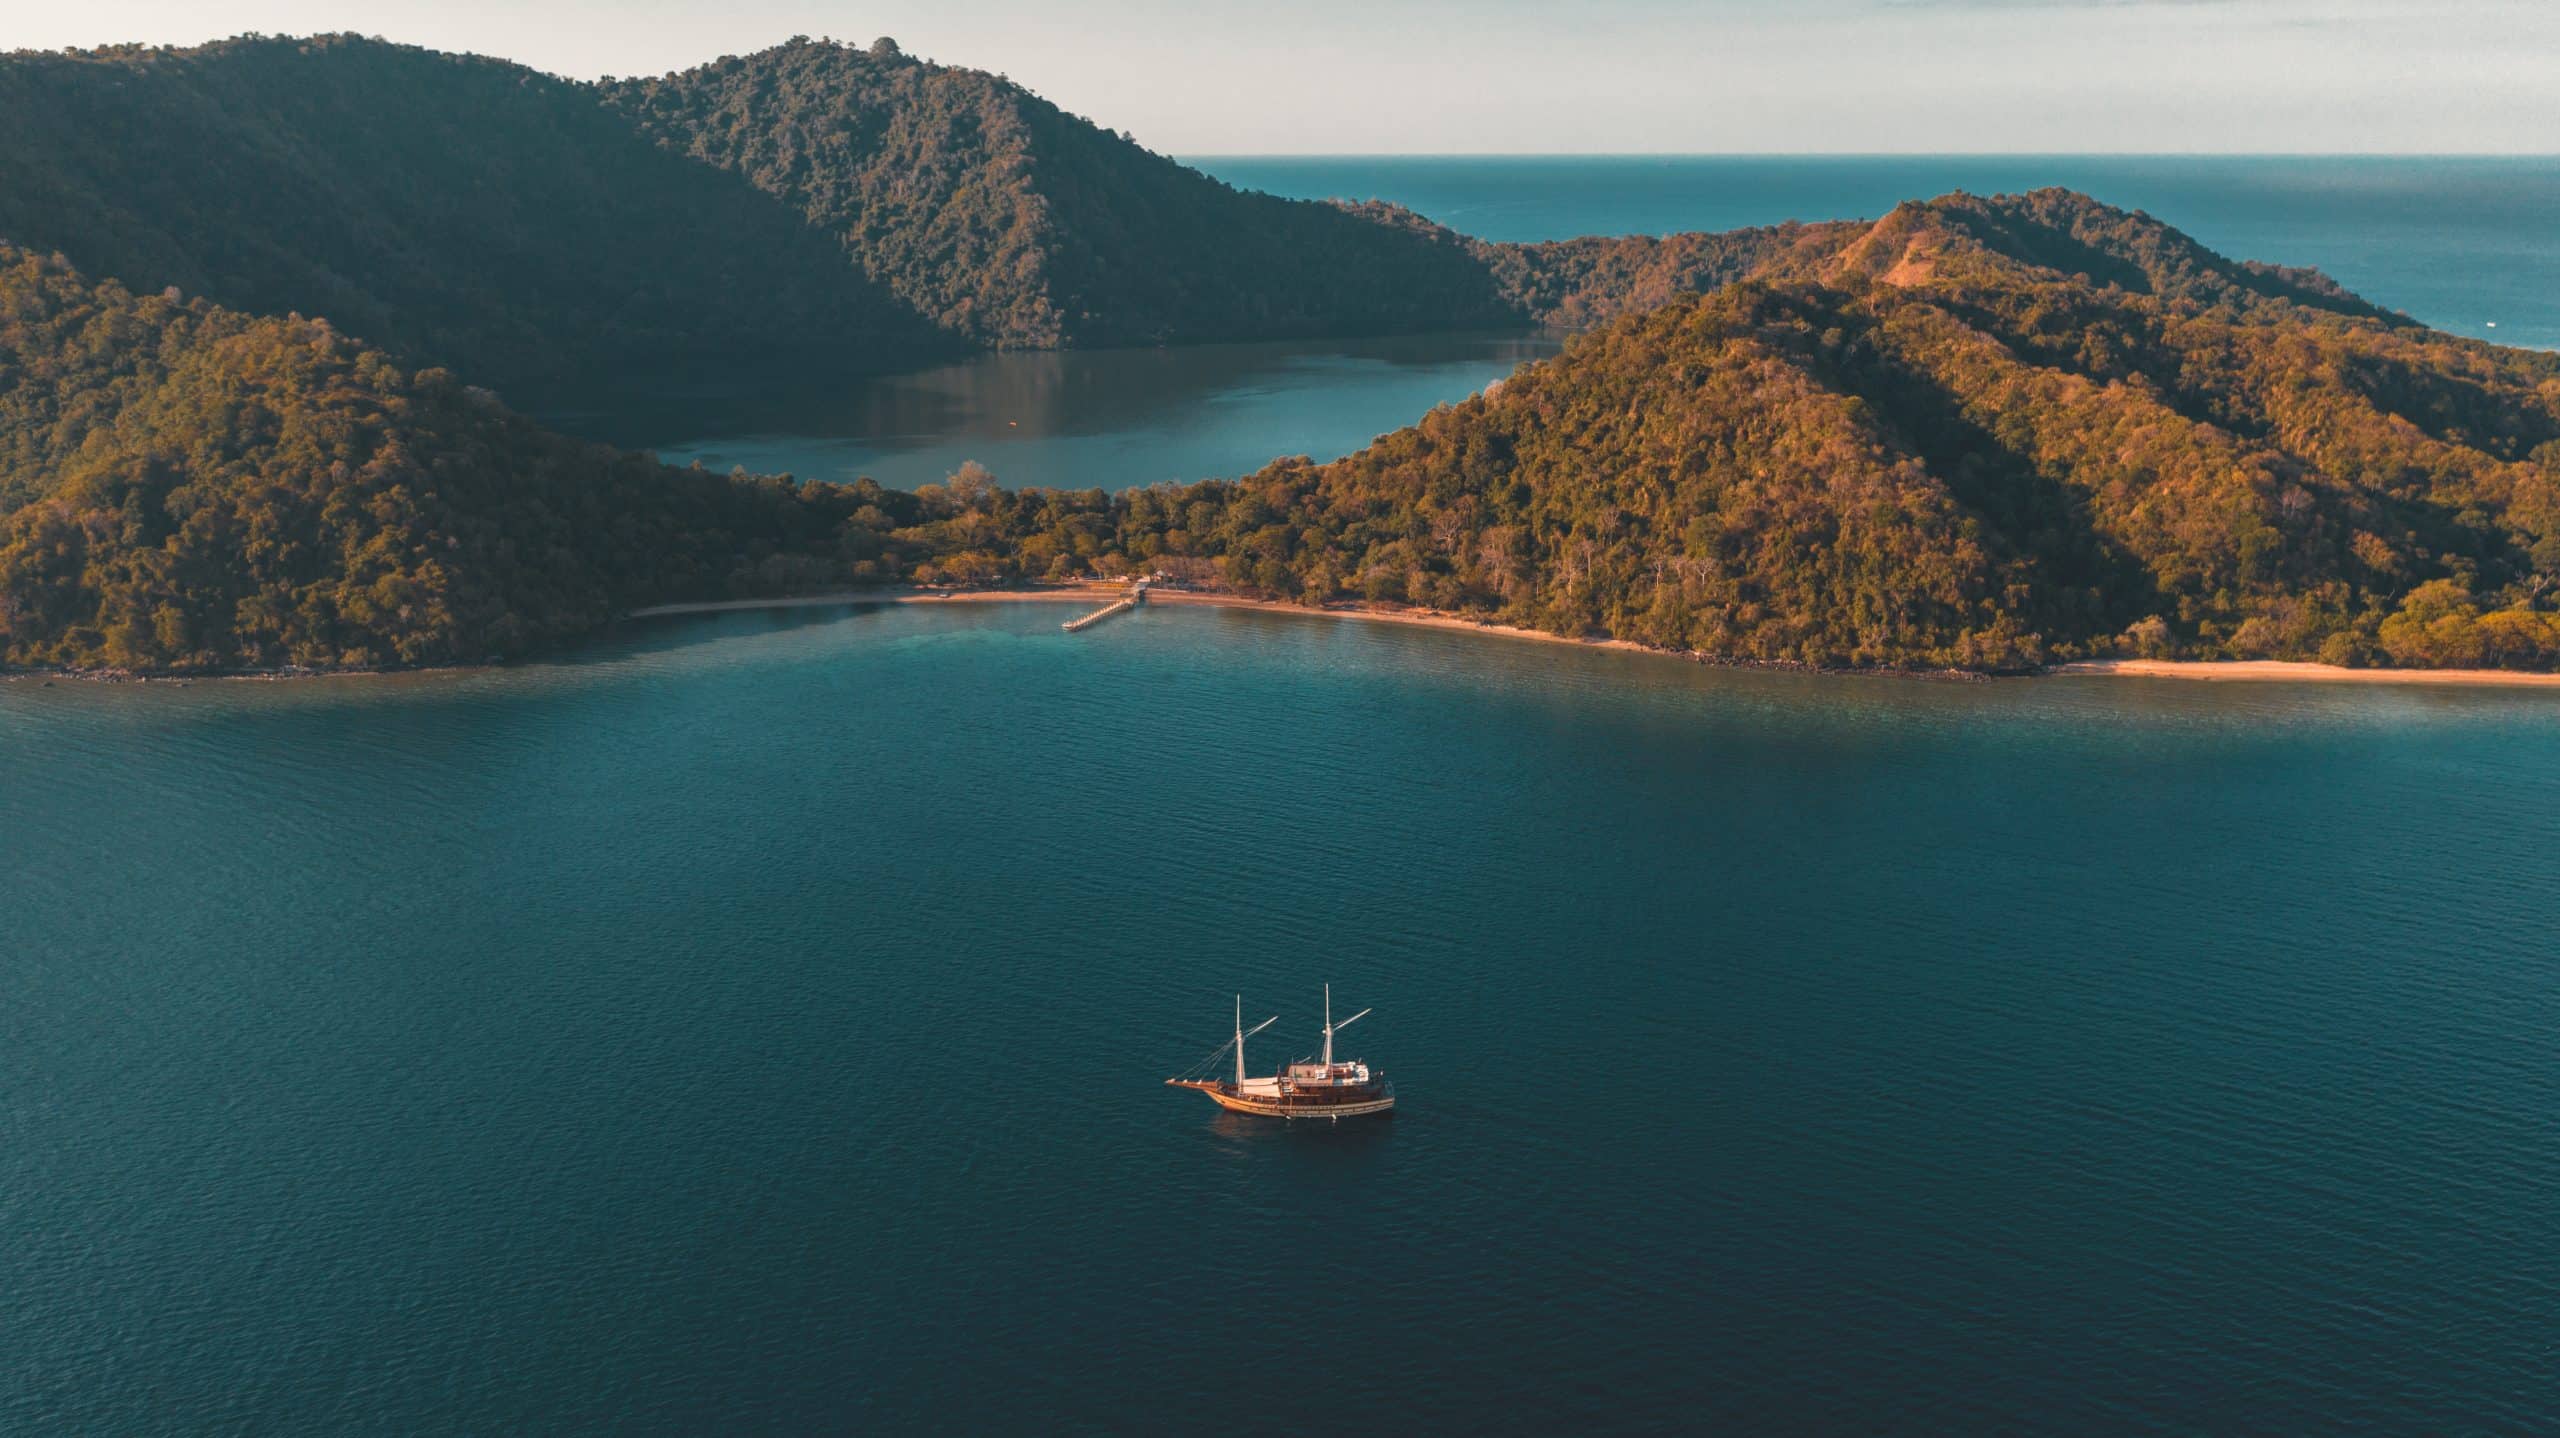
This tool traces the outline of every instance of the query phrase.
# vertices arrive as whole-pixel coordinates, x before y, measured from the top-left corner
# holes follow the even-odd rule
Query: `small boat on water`
[[[1367,1008],[1338,1023],[1331,1019],[1329,989],[1326,985],[1322,1050],[1319,1059],[1288,1064],[1268,1077],[1248,1077],[1244,1053],[1245,1041],[1276,1023],[1276,1016],[1248,1030],[1242,1025],[1240,995],[1236,1002],[1235,1031],[1229,1042],[1200,1063],[1199,1070],[1214,1066],[1233,1049],[1233,1078],[1175,1077],[1165,1081],[1170,1086],[1199,1090],[1222,1107],[1235,1112],[1288,1119],[1322,1119],[1331,1121],[1390,1112],[1395,1104],[1394,1086],[1360,1059],[1338,1064],[1334,1056],[1334,1035],[1372,1012]]]

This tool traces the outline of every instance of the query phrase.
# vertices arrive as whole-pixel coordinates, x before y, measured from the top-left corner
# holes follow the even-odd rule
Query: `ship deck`
[[[1296,1096],[1281,1097],[1264,1092],[1237,1092],[1219,1082],[1167,1080],[1171,1086],[1198,1089],[1223,1108],[1239,1113],[1288,1119],[1320,1119],[1335,1120],[1379,1114],[1392,1110],[1396,1102],[1391,1086],[1385,1086],[1377,1097],[1346,1101],[1312,1101]]]

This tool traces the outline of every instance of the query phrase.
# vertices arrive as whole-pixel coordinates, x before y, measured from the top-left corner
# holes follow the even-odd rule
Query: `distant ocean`
[[[2560,157],[1835,156],[1559,157],[1217,157],[1185,161],[1235,185],[1292,197],[1386,199],[1482,239],[1532,241],[1595,234],[1652,234],[1880,215],[1901,201],[1959,190],[2000,194],[2059,184],[2154,215],[2232,257],[2317,266],[2361,294],[2447,331],[2519,346],[2560,349]]]

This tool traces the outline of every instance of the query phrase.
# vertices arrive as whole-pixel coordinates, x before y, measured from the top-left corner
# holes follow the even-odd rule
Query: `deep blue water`
[[[2064,679],[1953,686],[1709,671],[1675,661],[1294,616],[1160,609],[1066,637],[1051,606],[823,610],[663,621],[561,662],[496,672],[278,684],[0,689],[0,1432],[192,1432],[2536,1432],[2560,1409],[2560,870],[2560,728],[2549,692],[2371,690]],[[1157,1085],[1222,1038],[1232,992],[1283,1020],[1256,1065],[1310,1049],[1321,982],[1377,1013],[1345,1038],[1398,1082],[1397,1118],[1332,1132],[1259,1126]]]
[[[1389,198],[1469,233],[1501,241],[1677,231],[1882,215],[1899,201],[1962,189],[1992,194],[2061,183],[2155,214],[2235,257],[2319,266],[2368,297],[2453,332],[2523,346],[2560,348],[2560,158],[1899,157],[1213,158],[1191,162],[1232,183],[1297,197]],[[1011,485],[1111,488],[1239,475],[1286,454],[1331,460],[1556,348],[1553,336],[1447,335],[1364,341],[998,355],[913,375],[853,380],[787,395],[647,396],[619,412],[554,417],[605,439],[654,448],[675,462],[918,487],[976,460]]]
[[[1533,241],[1593,234],[1651,234],[1881,215],[1898,202],[1960,190],[1991,195],[2061,185],[2152,214],[2232,257],[2319,267],[2366,297],[2454,333],[2520,346],[2560,349],[2560,157],[2142,156],[1642,157],[1219,157],[1190,161],[1233,184],[1303,198],[1384,198],[1483,239]]]

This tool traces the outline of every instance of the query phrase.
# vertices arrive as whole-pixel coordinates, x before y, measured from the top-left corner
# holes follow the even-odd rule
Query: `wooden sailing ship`
[[[1325,986],[1323,1046],[1319,1059],[1287,1064],[1269,1077],[1248,1077],[1244,1042],[1276,1022],[1276,1016],[1247,1030],[1241,1023],[1241,999],[1237,996],[1233,1037],[1198,1067],[1211,1068],[1233,1050],[1233,1077],[1214,1078],[1186,1076],[1166,1079],[1169,1086],[1199,1090],[1226,1110],[1259,1116],[1332,1121],[1391,1112],[1396,1101],[1392,1084],[1362,1061],[1336,1062],[1334,1052],[1335,1035],[1372,1011],[1366,1008],[1339,1023],[1331,1019],[1329,985]]]

